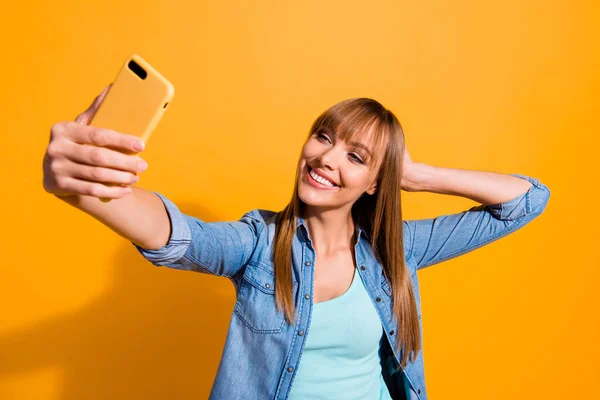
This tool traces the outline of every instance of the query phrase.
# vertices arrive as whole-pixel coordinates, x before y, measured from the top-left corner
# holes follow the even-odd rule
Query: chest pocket
[[[239,317],[250,330],[257,333],[277,333],[282,332],[285,322],[284,313],[279,311],[276,306],[275,299],[275,279],[273,271],[267,267],[251,262],[246,268],[240,286],[234,310],[235,314]],[[294,281],[294,294],[297,285]]]

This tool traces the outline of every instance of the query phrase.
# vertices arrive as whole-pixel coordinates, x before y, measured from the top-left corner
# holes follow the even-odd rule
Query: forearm
[[[171,233],[170,219],[160,198],[150,191],[132,186],[132,193],[119,199],[114,199],[106,203],[95,197],[79,195],[64,197],[56,196],[71,205],[87,213],[105,225],[124,238],[135,243],[140,246],[149,249],[158,249],[167,244]]]
[[[424,191],[442,194],[454,195],[468,198],[485,205],[497,204],[511,200],[527,192],[532,185],[529,181],[507,174],[491,172],[437,167],[421,163],[413,163],[407,177],[410,187],[410,191]]]

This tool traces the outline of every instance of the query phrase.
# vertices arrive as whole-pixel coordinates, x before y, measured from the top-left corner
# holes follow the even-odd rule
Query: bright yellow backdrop
[[[235,297],[233,286],[223,278],[153,267],[129,243],[92,218],[43,192],[41,164],[52,123],[74,119],[113,78],[127,56],[137,52],[175,84],[176,96],[143,153],[150,166],[138,185],[167,195],[185,211],[208,221],[234,220],[253,208],[280,210],[290,198],[297,158],[311,122],[326,108],[347,97],[372,96],[394,111],[403,125],[412,158],[432,165],[524,174],[540,178],[553,192],[546,212],[522,230],[478,250],[419,272],[422,294],[426,380],[431,399],[598,399],[599,358],[598,185],[600,27],[596,1],[429,1],[173,2],[105,1],[14,2],[4,7],[0,19],[2,94],[0,98],[2,233],[3,255],[0,284],[0,399],[200,399],[208,396],[222,350]],[[469,199],[431,193],[403,193],[404,216],[408,219],[426,218],[475,206]]]

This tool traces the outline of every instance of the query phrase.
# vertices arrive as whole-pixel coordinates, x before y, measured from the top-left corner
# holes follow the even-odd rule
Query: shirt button
[[[417,391],[419,395],[421,392],[421,390],[419,388],[418,391]]]
[[[305,264],[306,266],[310,266],[311,264],[311,262],[310,261],[306,261]]]
[[[298,331],[298,335],[301,336],[303,336],[304,333],[303,330],[299,330],[301,331]]]
[[[292,371],[293,373],[294,368],[292,367],[290,367],[286,370],[291,373]]]
[[[363,269],[363,272],[366,268],[364,265],[360,267],[362,271]]]
[[[377,302],[381,302],[381,298],[379,297],[377,297],[376,300]]]
[[[310,294],[305,294],[304,298],[305,296],[305,299],[310,299]]]
[[[268,283],[266,284],[265,285],[266,288],[270,288],[272,286]]]
[[[394,335],[395,331],[393,329],[391,332],[390,330],[390,335]]]

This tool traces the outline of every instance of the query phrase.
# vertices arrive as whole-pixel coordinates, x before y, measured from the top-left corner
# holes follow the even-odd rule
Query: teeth
[[[325,185],[328,186],[332,187],[336,186],[331,182],[326,179],[323,178],[318,175],[312,170],[310,172],[311,177],[320,183]]]

